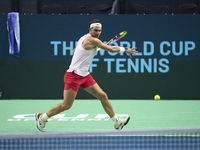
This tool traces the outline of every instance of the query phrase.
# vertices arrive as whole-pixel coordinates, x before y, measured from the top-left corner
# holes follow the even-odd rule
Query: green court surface
[[[162,100],[158,101],[152,100],[111,100],[115,113],[124,118],[126,115],[130,115],[131,119],[129,123],[125,126],[123,130],[160,129],[183,128],[193,128],[200,127],[200,100]],[[68,132],[91,131],[114,131],[112,122],[106,114],[103,109],[99,100],[81,100],[75,100],[73,106],[68,110],[62,113],[51,118],[46,125],[46,132]],[[50,109],[54,105],[63,101],[61,100],[0,100],[0,115],[1,113],[0,122],[0,134],[25,133],[39,133],[39,132],[36,126],[36,122],[34,117],[35,113],[40,112],[44,113]]]

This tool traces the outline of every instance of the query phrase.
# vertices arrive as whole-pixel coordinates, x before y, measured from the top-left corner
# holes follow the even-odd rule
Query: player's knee
[[[62,111],[67,110],[71,108],[72,104],[62,104],[61,109],[64,110]]]
[[[108,97],[106,93],[104,93],[106,92],[102,93],[99,99],[102,101],[107,100],[108,100]]]

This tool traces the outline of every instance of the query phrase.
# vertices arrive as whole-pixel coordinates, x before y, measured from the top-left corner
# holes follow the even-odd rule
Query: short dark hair
[[[90,26],[92,23],[101,23],[98,19],[94,19],[94,20],[90,22]]]

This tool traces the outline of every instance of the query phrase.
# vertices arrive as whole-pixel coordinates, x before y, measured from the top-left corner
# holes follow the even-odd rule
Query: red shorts
[[[71,87],[74,91],[78,92],[79,87],[83,88],[83,89],[95,84],[96,82],[91,75],[92,74],[89,74],[86,76],[85,77],[81,76],[78,75],[73,72],[66,72],[64,76],[64,81],[65,83],[64,90],[69,90]]]

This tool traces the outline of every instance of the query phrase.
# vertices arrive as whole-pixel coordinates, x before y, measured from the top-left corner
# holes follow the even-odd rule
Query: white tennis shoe
[[[120,119],[116,118],[116,123],[114,124],[114,128],[119,131],[129,122],[130,118],[131,117],[128,117],[124,119]]]
[[[43,114],[41,113],[36,113],[35,118],[37,122],[37,128],[42,132],[46,132],[45,128],[45,124],[49,121],[43,121],[42,118]]]

